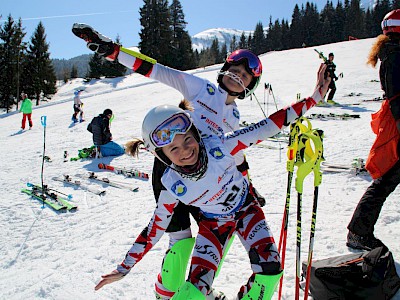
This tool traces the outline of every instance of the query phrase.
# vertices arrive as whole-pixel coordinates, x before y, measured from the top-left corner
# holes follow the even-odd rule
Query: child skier
[[[72,120],[75,124],[76,123],[78,122],[78,114],[79,116],[79,122],[80,122],[86,121],[83,118],[83,108],[82,110],[83,104],[80,98],[80,93],[81,95],[82,90],[78,90],[74,92],[74,102],[73,106],[74,112],[72,116]]]
[[[197,128],[203,133],[220,135],[224,133],[239,129],[240,114],[235,102],[236,98],[243,99],[251,95],[259,84],[262,74],[262,64],[258,57],[250,51],[245,49],[239,49],[230,54],[218,74],[218,86],[204,79],[188,73],[166,67],[149,58],[115,44],[112,40],[102,35],[86,24],[73,24],[73,33],[87,42],[88,47],[109,60],[115,60],[138,73],[161,82],[180,91],[189,102],[193,109],[191,115]],[[173,215],[172,220],[167,230],[170,236],[170,248],[178,241],[192,236],[190,226],[189,208],[182,202],[174,209],[177,213]],[[155,157],[153,169],[152,181],[155,198],[157,202],[167,191],[160,181],[166,166]],[[156,296],[162,299],[169,299],[173,292],[164,286],[161,274],[157,278],[155,286]],[[240,150],[235,156],[236,164],[245,177],[249,167]],[[251,186],[251,190],[257,198],[261,205],[265,205],[265,199]],[[138,55],[147,59],[137,58]]]
[[[142,135],[143,141],[137,140],[131,144],[130,153],[135,156],[141,143],[168,167],[161,179],[167,191],[165,197],[160,198],[151,221],[136,240],[120,265],[111,273],[103,276],[95,288],[97,290],[110,283],[122,279],[158,241],[164,233],[179,202],[199,208],[199,231],[195,244],[188,281],[181,286],[171,299],[204,299],[210,291],[221,258],[228,241],[234,233],[238,235],[249,256],[253,273],[246,284],[240,288],[237,299],[270,299],[282,274],[278,251],[262,210],[249,189],[249,181],[236,169],[234,156],[236,152],[274,135],[301,116],[323,98],[327,90],[330,79],[324,80],[323,75],[326,67],[322,65],[318,73],[318,84],[312,96],[277,112],[256,124],[228,134],[201,136],[189,115],[179,108],[167,105],[155,107],[146,116],[142,125]],[[208,251],[203,251],[206,243]]]

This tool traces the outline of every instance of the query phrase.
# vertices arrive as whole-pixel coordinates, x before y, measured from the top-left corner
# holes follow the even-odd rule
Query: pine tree
[[[185,70],[192,69],[196,67],[194,59],[194,54],[192,48],[192,42],[189,34],[185,29],[187,23],[186,23],[183,11],[181,4],[179,0],[173,0],[171,6],[169,7],[171,23],[172,35],[172,56],[171,67],[181,70]]]
[[[339,40],[335,40],[336,36],[335,31],[336,31],[334,19],[335,11],[333,7],[333,5],[331,1],[327,1],[327,2],[323,10],[321,11],[320,18],[322,22],[322,33],[321,40],[318,42],[321,44],[325,44],[329,43],[333,41],[337,41]]]
[[[144,0],[144,6],[140,8],[139,12],[140,14],[140,23],[142,27],[141,32],[139,33],[141,40],[139,43],[139,47],[141,52],[155,59],[162,64],[169,66],[172,64],[172,31],[170,25],[168,4],[168,0]]]
[[[263,24],[260,22],[258,22],[255,28],[253,38],[253,49],[255,54],[258,55],[262,53],[266,52],[266,38],[264,32]]]
[[[20,73],[21,72],[20,63],[23,59],[26,46],[22,41],[26,33],[23,31],[21,18],[16,24],[11,15],[9,15],[6,21],[0,29],[0,39],[4,42],[0,44],[0,106],[6,108],[7,112],[11,106],[15,103],[18,110],[18,103],[21,78]]]
[[[228,52],[226,43],[225,42],[222,46],[219,54],[218,63],[224,63],[226,59]]]
[[[321,27],[320,17],[317,8],[315,4],[307,2],[306,7],[304,11],[303,23],[304,33],[304,41],[307,46],[310,46],[317,45],[321,39],[322,34],[320,29]]]
[[[103,74],[103,58],[99,55],[96,53],[93,54],[89,62],[89,68],[88,73],[86,76],[87,78],[92,79],[100,79],[100,78]]]
[[[344,25],[346,22],[346,13],[343,4],[339,1],[335,9],[335,14],[332,21],[332,26],[335,28],[333,40],[337,42],[345,40],[347,37],[345,36]]]
[[[362,38],[365,36],[364,29],[364,14],[361,8],[360,7],[360,0],[351,0],[350,5],[348,9],[346,9],[346,13],[345,32],[347,36],[351,36],[360,39],[358,38]]]
[[[289,41],[288,47],[291,48],[300,48],[302,45],[304,41],[302,26],[302,18],[300,10],[298,5],[296,4],[294,9],[293,12],[290,26]]]
[[[212,64],[216,64],[221,62],[220,59],[220,55],[219,42],[217,38],[214,38],[214,39],[210,48],[210,57],[212,57]]]
[[[46,41],[45,29],[42,23],[40,21],[31,38],[27,53],[27,60],[26,62],[29,67],[27,72],[24,77],[27,82],[28,80],[28,86],[24,87],[24,91],[36,98],[36,105],[39,105],[41,95],[48,97],[56,93],[56,77],[50,57],[49,49],[49,45]]]
[[[391,9],[392,10],[396,9],[400,9],[400,0],[392,0]]]
[[[232,38],[232,39],[229,46],[229,52],[232,52],[236,50],[237,49],[238,49],[236,38],[236,36],[235,34]]]
[[[239,49],[243,49],[248,48],[248,46],[246,36],[244,33],[245,32],[242,32],[239,42],[238,47]]]
[[[76,65],[74,64],[71,69],[70,76],[71,79],[74,79],[78,77],[78,71]]]

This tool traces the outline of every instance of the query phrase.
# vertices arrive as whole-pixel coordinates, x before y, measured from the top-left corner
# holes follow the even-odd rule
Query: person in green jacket
[[[24,113],[23,114],[22,123],[21,129],[23,130],[25,129],[26,119],[28,119],[29,127],[29,129],[31,129],[33,125],[31,117],[32,113],[32,101],[29,99],[27,94],[22,92],[21,97],[23,100],[21,104],[20,112]]]

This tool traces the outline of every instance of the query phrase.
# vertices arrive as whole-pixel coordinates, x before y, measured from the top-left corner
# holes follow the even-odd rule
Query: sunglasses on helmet
[[[172,116],[159,125],[152,133],[151,136],[152,141],[156,147],[163,147],[173,142],[173,140],[176,134],[184,134],[188,132],[192,124],[191,120],[189,118],[186,114],[180,113],[181,114],[176,114]]]
[[[238,64],[243,63],[244,60],[248,61],[247,62],[245,66],[246,68],[252,76],[257,77],[261,76],[262,72],[262,67],[261,63],[259,59],[256,55],[251,52],[247,50],[237,50],[230,54],[226,60],[226,62],[233,64]]]

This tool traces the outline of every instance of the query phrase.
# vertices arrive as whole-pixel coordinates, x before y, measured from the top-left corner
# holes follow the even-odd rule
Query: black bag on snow
[[[383,246],[372,250],[335,257],[325,259],[312,262],[310,277],[310,286],[309,291],[314,300],[384,300],[391,299],[396,293],[400,287],[400,279],[396,271],[395,263],[392,254],[387,247]],[[307,267],[306,261],[302,265],[304,279],[306,277]]]

